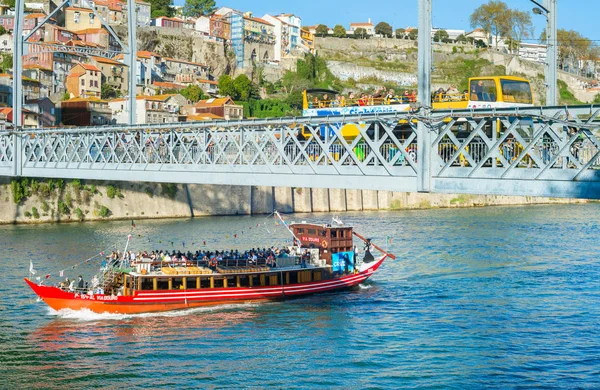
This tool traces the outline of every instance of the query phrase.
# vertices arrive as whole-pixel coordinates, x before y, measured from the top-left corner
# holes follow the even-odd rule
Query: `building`
[[[211,35],[211,17],[207,16],[199,16],[195,21],[194,26],[194,30],[202,34],[203,35]]]
[[[466,34],[466,38],[471,38],[475,41],[481,40],[482,41],[487,45],[489,44],[489,36],[483,29],[479,28],[476,29]]]
[[[129,76],[128,67],[122,63],[117,61],[101,57],[96,57],[92,56],[90,59],[91,64],[97,67],[101,72],[101,83],[113,86],[120,91],[126,91],[130,88],[128,82]]]
[[[194,115],[212,114],[227,120],[239,120],[243,119],[243,106],[236,104],[231,97],[226,97],[224,98],[214,98],[200,101],[194,105],[186,108],[189,115],[196,116]]]
[[[541,63],[546,63],[547,49],[546,45],[535,44],[531,43],[524,43],[522,41],[519,45],[519,57],[524,60],[536,62]]]
[[[0,26],[3,27],[6,31],[11,32],[14,30],[14,15],[4,15],[0,16]]]
[[[13,90],[12,83],[12,76],[9,74],[3,73],[5,74],[0,74],[0,107],[6,107],[12,104],[12,94]]]
[[[94,97],[88,97],[86,98],[76,98],[64,101],[61,102],[61,119],[62,125],[71,126],[98,126],[107,125],[112,123],[112,114],[107,101]]]
[[[136,1],[137,9],[137,14],[136,12],[137,22],[138,26],[151,26],[151,6],[149,3],[139,0]]]
[[[314,34],[309,31],[305,29],[301,29],[301,39],[300,44],[303,49],[313,54],[315,53],[315,49],[314,42],[315,38]]]
[[[437,31],[442,30],[446,31],[448,35],[448,41],[452,42],[456,42],[458,38],[458,37],[462,35],[466,37],[466,30],[451,29],[437,28],[433,28],[431,34],[432,39],[435,35]]]
[[[350,23],[350,30],[347,32],[350,34],[354,34],[357,29],[360,28],[364,29],[366,32],[366,34],[371,36],[375,35],[375,30],[374,26],[371,22],[371,19],[368,19],[368,22],[362,22]]]
[[[225,40],[231,40],[231,27],[230,18],[227,16],[215,14],[210,17],[210,31],[209,35]]]
[[[273,31],[275,36],[274,54],[273,59],[276,61],[280,61],[282,57],[290,53],[290,28],[291,26],[286,23],[278,18],[267,14],[260,18],[272,24],[274,27]]]
[[[281,14],[276,17],[289,26],[289,34],[288,51],[296,50],[300,48],[301,38],[301,27],[302,23],[301,18],[293,14]]]
[[[71,68],[67,77],[67,91],[71,98],[79,98],[77,97],[86,98],[91,97],[100,98],[101,94],[102,74],[99,68],[93,65],[80,63]]]
[[[14,39],[13,34],[7,33],[5,34],[0,36],[0,52],[12,52],[14,49]]]
[[[144,96],[137,96],[136,101],[136,116],[138,124],[149,124],[170,123],[179,122],[182,116],[181,112],[183,108],[188,102],[184,97],[178,94],[170,94],[168,95]],[[128,124],[129,103],[128,99],[121,98],[112,100],[108,103],[113,116],[113,124]]]
[[[214,95],[218,94],[218,82],[214,80],[201,79],[197,79],[196,81],[205,94]]]
[[[102,28],[102,22],[96,16],[92,10],[88,8],[69,7],[66,8],[64,13],[65,17],[65,29],[73,31],[78,31],[88,29],[97,29]]]
[[[254,18],[251,13],[246,13],[243,17],[243,36],[242,40],[243,48],[243,58],[239,58],[236,52],[236,59],[239,65],[241,59],[241,68],[250,67],[256,63],[271,61],[275,59],[275,51],[276,39],[274,31],[275,26],[261,18]],[[232,29],[232,41],[235,39],[239,40],[239,36],[234,37]]]
[[[185,28],[185,26],[186,22],[184,20],[177,18],[164,17],[160,17],[158,18],[152,19],[152,25],[154,26],[166,28],[171,28],[178,29]]]
[[[26,101],[24,108],[32,112],[37,114],[38,123],[39,127],[45,128],[52,127],[56,126],[56,110],[55,105],[49,98],[45,97],[45,98],[30,100]]]
[[[52,69],[43,67],[39,65],[32,64],[28,64],[23,66],[23,76],[28,79],[39,83],[39,93],[38,98],[46,98],[50,96],[50,89],[52,85],[53,77],[53,73]]]
[[[23,107],[22,114],[22,126],[25,128],[39,128],[39,123],[38,114],[27,109]],[[13,121],[13,109],[8,107],[0,109],[0,116],[6,118],[6,121],[12,123]]]
[[[46,17],[45,13],[31,13],[26,15],[25,15],[23,23],[23,34],[27,35],[37,26],[41,24]],[[44,28],[42,27],[37,30],[28,40],[32,42],[37,42],[43,39],[44,35]],[[45,24],[51,24],[55,23],[55,19],[49,19]]]
[[[163,81],[167,81],[187,84],[194,83],[196,79],[203,77],[204,78],[209,77],[209,67],[205,65],[188,61],[171,58],[163,58],[162,61],[166,66],[162,77]]]

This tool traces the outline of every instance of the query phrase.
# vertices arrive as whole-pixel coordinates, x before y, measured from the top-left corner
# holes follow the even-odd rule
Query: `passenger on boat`
[[[310,254],[308,251],[308,249],[305,249],[305,250],[301,257],[301,268],[307,268],[307,264],[310,260]]]
[[[85,285],[84,281],[81,274],[80,276],[79,274],[78,279],[77,288],[79,289],[83,289]]]
[[[68,286],[69,293],[70,292],[75,292],[75,280],[72,280]]]

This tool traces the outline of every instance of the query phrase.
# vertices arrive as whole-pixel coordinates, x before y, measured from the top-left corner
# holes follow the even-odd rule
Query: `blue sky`
[[[226,6],[245,11],[252,11],[256,17],[266,14],[293,13],[303,18],[303,25],[311,25],[323,23],[332,27],[336,24],[341,24],[348,28],[351,21],[366,21],[369,17],[375,24],[381,20],[390,23],[395,28],[417,25],[417,0],[295,0],[291,1],[273,0],[260,0],[256,1],[242,0],[217,0],[217,6]],[[558,28],[573,29],[590,39],[600,41],[600,31],[598,24],[600,13],[600,0],[558,0]],[[470,29],[469,18],[474,9],[483,4],[488,0],[433,0],[433,26],[444,28]],[[531,10],[533,4],[528,0],[503,0],[512,8],[517,8],[523,10]],[[535,38],[539,37],[545,23],[544,17],[536,15],[531,15],[535,25]],[[175,0],[175,4],[183,4],[184,0]]]

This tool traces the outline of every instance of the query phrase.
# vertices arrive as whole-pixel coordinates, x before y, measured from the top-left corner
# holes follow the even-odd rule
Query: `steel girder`
[[[322,118],[287,118],[267,120],[101,127],[93,128],[31,130],[27,133],[0,131],[0,175],[12,176],[15,154],[20,155],[22,176],[111,180],[334,188],[375,189],[413,192],[417,190],[419,175],[428,175],[432,192],[600,198],[600,155],[598,109],[594,106],[447,111],[420,116],[414,113]],[[431,145],[430,153],[419,157],[428,159],[430,169],[424,172],[419,169],[418,142],[420,131],[426,131]],[[349,125],[353,125],[357,135],[343,137]],[[302,129],[306,137],[297,136]]]

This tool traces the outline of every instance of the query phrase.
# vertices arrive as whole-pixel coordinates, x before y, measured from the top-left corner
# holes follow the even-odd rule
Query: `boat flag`
[[[129,241],[132,237],[132,236],[130,233],[127,238],[128,238]]]
[[[46,274],[45,278],[48,279],[50,278],[50,274]]]
[[[131,222],[133,228],[137,227],[136,226],[135,222],[134,221],[133,219]]]
[[[387,243],[390,244],[392,243],[392,237],[388,236],[387,237]]]
[[[33,275],[37,272],[34,269],[33,263],[31,259],[30,262],[29,272]]]
[[[59,272],[59,276],[62,277],[64,276],[64,270],[62,270]]]
[[[234,234],[234,238],[237,238],[237,234]]]

